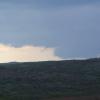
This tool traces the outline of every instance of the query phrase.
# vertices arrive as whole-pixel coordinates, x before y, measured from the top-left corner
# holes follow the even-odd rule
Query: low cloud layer
[[[55,49],[53,48],[48,48],[40,46],[36,46],[28,45],[20,47],[16,47],[8,45],[0,44],[0,63],[7,62],[17,61],[18,62],[27,62],[42,61],[57,60],[61,60],[61,58],[55,55]]]

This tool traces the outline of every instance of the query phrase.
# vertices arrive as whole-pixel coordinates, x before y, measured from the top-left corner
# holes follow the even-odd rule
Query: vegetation
[[[82,96],[95,95],[99,95],[100,91],[100,59],[94,58],[96,59],[81,60],[77,60],[59,61],[42,62],[38,62],[32,63],[33,62],[25,63],[14,63],[0,64],[0,100],[40,100],[48,98],[58,97],[71,96]]]

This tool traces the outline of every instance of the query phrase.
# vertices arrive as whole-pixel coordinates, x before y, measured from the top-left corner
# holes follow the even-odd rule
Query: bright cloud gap
[[[63,59],[55,54],[55,49],[53,48],[48,48],[44,46],[39,46],[25,45],[21,47],[15,47],[10,45],[0,44],[0,63],[15,62],[30,62],[45,61],[54,61],[61,60]]]

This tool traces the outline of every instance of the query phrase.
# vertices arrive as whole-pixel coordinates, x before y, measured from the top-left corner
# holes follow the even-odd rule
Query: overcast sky
[[[73,58],[84,58],[95,57],[100,56],[100,0],[0,0],[0,44],[4,46],[4,47],[8,47],[8,45],[10,45],[14,48],[21,48],[24,46],[37,46],[41,48],[41,46],[44,48],[52,48],[54,55],[52,56],[56,56],[64,59]],[[32,48],[33,52],[36,52],[33,50]]]

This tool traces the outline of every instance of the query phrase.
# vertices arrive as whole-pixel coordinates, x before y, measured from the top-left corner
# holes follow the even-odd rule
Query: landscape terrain
[[[15,62],[7,63],[1,63],[0,66],[0,100],[100,100],[100,59],[98,58],[92,58],[94,59],[78,60],[72,60],[56,61],[36,62],[27,62],[19,63]]]

